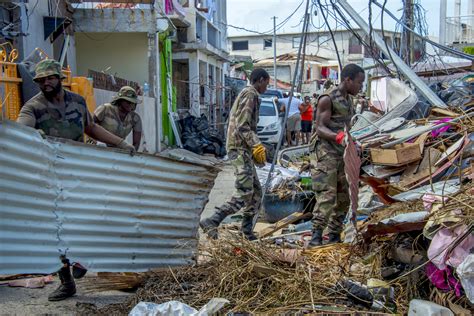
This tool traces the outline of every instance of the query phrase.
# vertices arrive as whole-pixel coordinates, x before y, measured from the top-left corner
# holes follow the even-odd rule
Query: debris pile
[[[409,310],[448,309],[456,314],[472,314],[474,298],[472,275],[474,271],[474,224],[474,169],[471,161],[474,156],[474,128],[471,102],[462,102],[452,94],[448,99],[457,105],[450,108],[420,108],[416,97],[409,89],[407,95],[383,115],[365,115],[366,121],[359,119],[352,134],[359,144],[363,152],[361,179],[362,186],[359,190],[356,231],[345,231],[346,242],[307,249],[309,225],[302,231],[295,228],[297,223],[310,218],[311,207],[301,207],[258,232],[260,240],[251,242],[240,239],[229,229],[221,229],[221,240],[204,242],[200,245],[198,262],[194,266],[151,272],[134,297],[124,304],[108,308],[107,313],[128,312],[140,302],[164,303],[175,299],[197,309],[205,306],[212,298],[220,298],[230,301],[218,312],[280,314],[287,313],[338,312],[390,313],[407,314]],[[278,176],[272,184],[273,195],[279,198],[301,190],[295,183],[301,179],[301,174],[294,173],[284,174],[291,169],[307,170],[308,147],[285,149],[279,156]],[[284,205],[275,199],[271,205]],[[264,167],[260,178],[267,178]],[[349,221],[347,228],[355,228]]]
[[[231,302],[221,311],[279,313],[301,309],[311,311],[325,305],[343,308],[354,304],[348,299],[347,290],[344,286],[344,276],[349,276],[352,248],[348,245],[328,246],[305,252],[294,249],[282,249],[267,243],[253,243],[232,238],[222,241],[213,242],[202,248],[203,262],[199,265],[154,273],[130,301],[120,307],[122,312],[127,311],[141,301],[161,303],[173,300],[179,300],[198,309],[214,297],[223,297]],[[353,273],[354,278],[362,279],[363,270]],[[117,310],[108,310],[108,312],[117,312]]]
[[[197,308],[202,307],[213,298],[225,298],[230,302],[220,312],[242,312],[275,314],[289,312],[336,311],[367,311],[406,314],[410,301],[414,298],[427,299],[465,311],[471,306],[465,295],[446,294],[432,284],[427,273],[429,240],[416,232],[411,232],[373,237],[368,243],[344,244],[336,244],[319,247],[309,250],[280,248],[270,241],[250,242],[239,239],[228,232],[222,239],[201,245],[199,264],[189,267],[151,272],[144,285],[139,289],[134,297],[124,304],[108,308],[107,313],[127,312],[140,302],[149,302],[160,303],[176,300]],[[466,203],[472,204],[472,185],[453,197],[446,205],[449,210]],[[472,209],[459,217],[458,227],[472,220]],[[400,202],[400,208],[404,205],[411,206],[412,202]],[[374,216],[370,222],[377,222]]]

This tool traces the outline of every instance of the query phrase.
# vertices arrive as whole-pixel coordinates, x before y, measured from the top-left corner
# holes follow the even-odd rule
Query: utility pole
[[[455,0],[454,8],[454,12],[455,20],[454,18],[455,28],[455,40],[459,43],[461,43],[463,38],[462,30],[461,17],[461,0]]]
[[[439,43],[442,45],[446,45],[446,22],[447,14],[446,16],[447,6],[447,0],[440,0],[440,18],[439,25],[440,23],[439,32]]]
[[[410,65],[414,60],[414,48],[413,46],[414,42],[413,33],[404,28],[403,34],[402,53],[402,57],[406,64]],[[404,21],[408,28],[414,29],[414,16],[413,12],[414,7],[413,0],[404,0],[404,11],[405,21]]]
[[[272,17],[273,21],[273,38],[272,42],[273,46],[273,61],[274,79],[274,88],[277,89],[277,74],[276,55],[276,21],[277,17],[275,16]]]
[[[306,46],[308,31],[308,27],[309,23],[307,23],[303,31],[304,31],[303,43],[302,52],[303,52],[301,58],[302,56],[302,61],[300,71],[300,73],[298,85],[297,92],[301,93],[302,89],[302,85],[304,80],[305,68],[305,56]],[[305,18],[309,20],[309,16]],[[307,15],[309,15],[308,12]]]

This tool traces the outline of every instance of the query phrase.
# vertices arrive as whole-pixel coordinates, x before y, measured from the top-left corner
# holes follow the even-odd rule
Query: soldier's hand
[[[135,153],[136,151],[134,147],[135,146],[133,146],[122,139],[122,140],[117,146],[118,148],[123,149],[129,152],[129,153],[132,157]]]
[[[252,151],[253,158],[257,164],[261,164],[259,165],[265,164],[266,158],[266,151],[265,147],[261,144],[255,145]]]

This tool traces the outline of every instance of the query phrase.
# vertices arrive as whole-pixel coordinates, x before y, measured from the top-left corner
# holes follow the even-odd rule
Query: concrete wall
[[[228,48],[231,55],[246,55],[250,56],[255,60],[273,57],[273,47],[264,48],[264,39],[272,40],[272,35],[265,36],[237,36],[229,37],[228,42]],[[306,54],[312,54],[332,60],[336,60],[337,56],[329,32],[322,32],[320,33],[313,33],[308,36],[306,50]],[[343,64],[362,60],[364,54],[349,54],[349,41],[353,35],[350,31],[338,31],[334,33],[336,41],[337,48],[340,54]],[[295,34],[283,34],[277,35],[277,39],[276,46],[278,55],[289,53],[297,53],[301,35],[297,33]],[[248,50],[232,50],[232,41],[248,40]],[[386,36],[392,36],[392,32],[386,32]]]
[[[26,28],[26,33],[30,34],[25,38],[23,44],[23,48],[25,56],[29,55],[36,47],[41,48],[48,56],[53,56],[53,49],[49,39],[44,40],[43,27],[43,16],[49,16],[48,7],[48,1],[39,1],[36,5],[34,1],[29,1],[26,5],[28,9],[28,17],[22,16],[22,22],[26,22],[23,20],[27,20],[27,23],[22,26]]]
[[[142,97],[143,102],[137,106],[137,112],[140,116],[142,121],[143,129],[142,139],[139,151],[143,151],[145,146],[149,153],[156,153],[156,128],[157,124],[155,114],[155,99],[148,97]],[[116,92],[109,91],[100,89],[94,89],[94,94],[97,106],[105,103],[109,103],[116,94]],[[131,144],[133,142],[132,137],[132,133],[125,139]]]
[[[75,33],[75,38],[77,61],[77,71],[78,75],[87,75],[88,69],[101,71],[111,67],[106,73],[115,75],[124,79],[135,81],[142,85],[144,81],[148,81],[148,41],[146,33]]]
[[[30,1],[25,4],[25,11],[18,5],[16,13],[20,18],[22,31],[29,35],[19,38],[20,56],[20,60],[26,57],[30,54],[37,48],[39,48],[47,54],[49,58],[59,59],[61,50],[64,40],[64,36],[60,36],[51,44],[49,37],[44,41],[44,34],[43,17],[51,15],[48,9],[48,1],[44,0],[42,1]],[[76,70],[75,45],[75,41],[74,36],[71,36],[67,53],[67,63],[70,67],[74,75]],[[57,13],[58,16],[62,16],[64,9],[63,4],[60,3]],[[69,26],[66,32],[71,32],[73,26]],[[56,46],[56,56],[54,52],[55,51],[54,46]]]

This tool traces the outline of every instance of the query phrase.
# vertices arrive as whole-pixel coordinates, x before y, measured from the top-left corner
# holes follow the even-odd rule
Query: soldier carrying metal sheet
[[[345,133],[344,129],[349,126],[355,111],[350,97],[358,94],[362,87],[365,78],[364,69],[354,64],[349,64],[342,69],[341,76],[341,84],[319,97],[317,107],[317,112],[315,120],[315,132],[310,147],[311,169],[313,190],[315,191],[316,203],[313,213],[313,232],[309,247],[322,245],[322,237],[323,231],[327,226],[329,233],[329,243],[335,243],[340,241],[340,235],[344,218],[349,208],[349,191],[344,168],[343,156],[345,147],[344,142]]]

